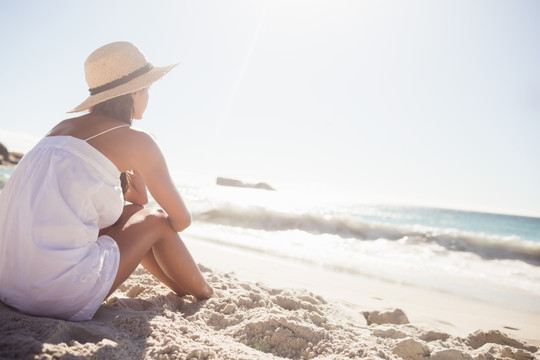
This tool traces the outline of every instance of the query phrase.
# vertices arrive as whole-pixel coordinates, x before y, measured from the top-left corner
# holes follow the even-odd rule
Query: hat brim
[[[94,106],[105,101],[121,96],[129,94],[148,87],[153,83],[158,80],[180,63],[178,63],[168,66],[154,67],[146,73],[126,83],[112,89],[104,91],[94,95],[91,95],[79,105],[68,112],[69,113],[81,112],[84,111],[89,110]]]

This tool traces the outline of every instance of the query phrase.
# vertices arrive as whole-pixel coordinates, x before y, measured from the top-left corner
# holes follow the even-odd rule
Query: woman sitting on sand
[[[172,180],[160,149],[149,134],[131,127],[132,119],[141,119],[148,103],[148,87],[175,66],[153,67],[133,43],[117,42],[103,46],[92,53],[85,63],[85,73],[91,96],[70,112],[90,111],[86,114],[60,122],[21,161],[0,195],[0,300],[25,313],[77,321],[91,319],[103,301],[141,264],[151,273],[180,296],[191,294],[198,300],[209,298],[213,293],[178,234],[191,224],[190,214]],[[128,171],[131,185],[126,193],[126,199],[135,203],[124,206],[119,174]],[[145,208],[147,188],[162,209]]]

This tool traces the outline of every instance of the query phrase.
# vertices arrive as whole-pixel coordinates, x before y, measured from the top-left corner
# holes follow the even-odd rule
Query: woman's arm
[[[130,157],[133,161],[131,168],[137,169],[137,173],[141,176],[151,194],[158,204],[168,215],[171,227],[178,232],[182,231],[191,224],[191,216],[181,196],[170,175],[166,162],[160,149],[152,137],[141,131],[138,135]]]

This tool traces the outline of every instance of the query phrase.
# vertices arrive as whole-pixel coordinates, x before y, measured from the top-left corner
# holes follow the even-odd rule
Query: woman
[[[191,294],[198,300],[209,298],[213,292],[177,233],[190,226],[191,216],[169,174],[165,160],[158,146],[149,134],[131,127],[132,119],[141,119],[148,104],[148,87],[177,65],[153,67],[133,43],[117,42],[103,46],[92,53],[85,63],[85,75],[92,95],[70,112],[90,111],[81,116],[62,121],[25,156],[0,194],[0,298],[4,303],[29,314],[79,321],[91,319],[103,301],[125,281],[140,263],[151,273],[180,296]],[[134,204],[125,205],[119,176],[126,171],[130,185],[125,198]],[[147,187],[161,209],[144,208]]]

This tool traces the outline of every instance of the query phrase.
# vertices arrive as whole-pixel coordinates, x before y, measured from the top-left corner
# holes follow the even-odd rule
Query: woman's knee
[[[143,217],[142,222],[154,227],[158,228],[162,228],[162,230],[167,231],[173,231],[168,220],[168,216],[166,212],[159,208],[146,208],[138,213]]]
[[[124,213],[131,212],[131,214],[124,224],[108,233],[119,245],[121,250],[124,249],[138,249],[143,252],[136,256],[144,256],[149,249],[158,241],[162,238],[167,236],[171,228],[168,224],[167,215],[163,210],[151,208],[138,208],[135,206],[129,209],[125,208]]]

